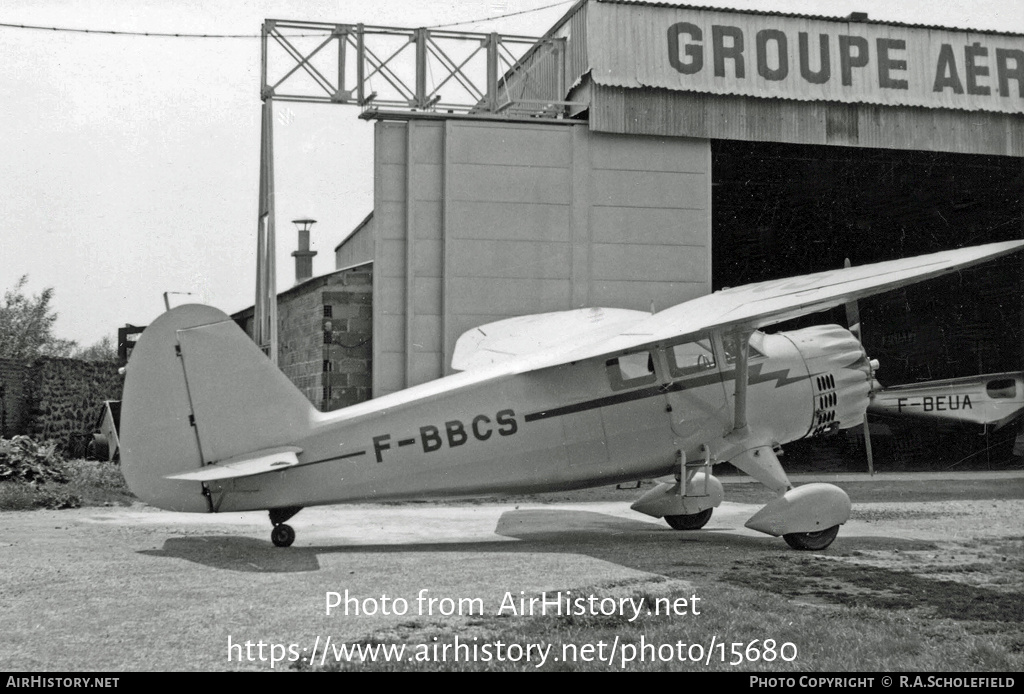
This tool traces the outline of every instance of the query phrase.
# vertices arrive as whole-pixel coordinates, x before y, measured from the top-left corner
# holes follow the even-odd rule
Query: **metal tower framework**
[[[266,19],[262,31],[261,98],[262,102],[260,190],[259,194],[256,292],[253,339],[277,363],[277,312],[275,256],[273,144],[273,101],[359,105],[365,109],[470,114],[483,118],[562,118],[579,103],[565,101],[565,38],[513,36],[497,34]]]

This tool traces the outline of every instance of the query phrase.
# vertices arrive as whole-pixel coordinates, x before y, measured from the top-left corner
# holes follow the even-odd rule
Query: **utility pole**
[[[276,284],[276,250],[274,208],[273,134],[273,95],[265,90],[262,95],[261,142],[257,240],[257,261],[256,292],[254,308],[253,339],[275,365],[277,364],[278,338]]]

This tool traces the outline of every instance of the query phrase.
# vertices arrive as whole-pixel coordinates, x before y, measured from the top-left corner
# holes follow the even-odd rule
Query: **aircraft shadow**
[[[267,540],[236,536],[191,536],[168,538],[161,549],[139,551],[148,556],[182,559],[215,568],[241,572],[288,573],[316,571],[320,569],[319,555],[335,554],[456,552],[581,554],[639,571],[675,577],[684,569],[723,567],[727,558],[748,560],[761,556],[792,552],[780,538],[742,534],[713,520],[701,531],[674,531],[666,526],[589,511],[566,509],[528,509],[508,511],[501,515],[494,530],[496,535],[517,540],[512,542],[498,540],[431,542],[368,543],[348,542],[341,544],[276,548]],[[843,537],[842,532],[830,551],[844,551],[889,548],[908,550],[932,547],[930,543],[892,538],[866,537]]]
[[[321,550],[313,547],[293,547],[285,551],[275,547],[268,541],[247,537],[219,536],[196,536],[168,538],[160,550],[140,550],[138,554],[156,557],[182,559],[213,568],[242,572],[273,573],[289,573],[315,571],[320,568],[317,556]]]

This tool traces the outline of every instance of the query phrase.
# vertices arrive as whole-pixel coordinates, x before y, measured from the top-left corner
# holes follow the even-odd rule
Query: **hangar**
[[[590,306],[660,309],[723,287],[838,267],[848,258],[857,264],[1024,236],[1024,35],[879,22],[859,13],[837,18],[707,8],[665,2],[582,0],[463,109],[446,102],[429,86],[422,66],[435,37],[427,30],[411,30],[407,42],[417,52],[415,87],[393,98],[365,91],[365,71],[384,72],[381,62],[360,54],[346,66],[346,45],[361,49],[372,30],[358,25],[318,25],[337,46],[337,78],[324,102],[361,104],[375,125],[374,210],[335,250],[336,271],[358,268],[372,276],[372,359],[364,362],[373,397],[446,375],[457,337],[474,326],[512,316]],[[891,384],[1022,368],[1023,276],[1019,258],[864,302],[866,350],[883,363],[879,379]],[[265,49],[264,100],[315,100],[267,77]],[[331,356],[320,357],[324,387],[345,388]],[[505,39],[492,33],[479,39],[493,69]],[[265,36],[283,26],[311,28],[309,23],[267,23]],[[272,206],[261,197],[261,234]],[[311,57],[291,56],[303,68]]]

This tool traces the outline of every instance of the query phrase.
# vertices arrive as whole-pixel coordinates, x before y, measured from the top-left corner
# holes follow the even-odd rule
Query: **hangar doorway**
[[[855,265],[1021,237],[1024,230],[1024,160],[1017,158],[931,152],[712,140],[712,281],[714,289],[840,267],[848,256]],[[981,267],[860,302],[866,352],[882,364],[877,378],[886,385],[1022,369],[1023,362],[1024,274],[1020,257],[1012,256]],[[870,418],[879,469],[993,469],[1021,463],[1011,455],[1019,422],[992,433],[975,426],[941,426]],[[816,457],[832,451],[836,468],[866,469],[859,440],[852,436],[814,445]],[[802,324],[833,322],[846,325],[842,310],[827,316],[810,316]]]

